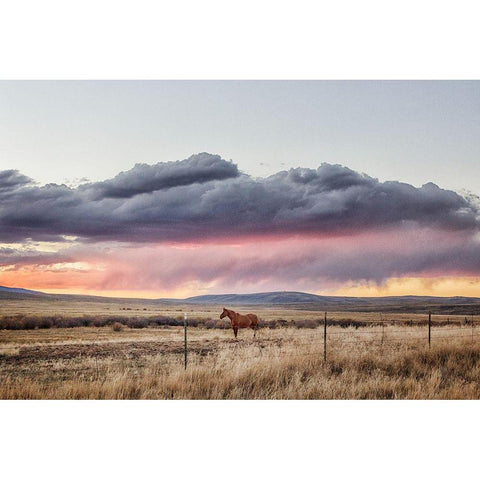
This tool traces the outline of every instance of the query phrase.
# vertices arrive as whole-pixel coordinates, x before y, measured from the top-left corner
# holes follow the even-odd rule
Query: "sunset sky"
[[[56,292],[157,298],[190,296],[211,293],[244,293],[279,290],[293,290],[332,295],[480,295],[480,82],[476,81],[363,81],[286,81],[136,81],[28,82],[0,81],[0,285]]]

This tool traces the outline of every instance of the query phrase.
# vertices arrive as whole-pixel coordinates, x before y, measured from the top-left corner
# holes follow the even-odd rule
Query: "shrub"
[[[355,328],[363,327],[367,326],[367,322],[358,321],[350,319],[341,319],[337,320],[327,320],[327,325],[338,326],[342,328],[354,327]],[[324,322],[322,320],[318,320],[319,324]]]
[[[127,324],[130,328],[138,328],[136,329],[146,328],[148,325],[148,323],[146,319],[138,318],[131,318],[133,319],[128,319]]]
[[[306,328],[313,329],[317,328],[318,324],[316,321],[312,320],[296,320],[295,323],[296,328]]]
[[[113,331],[118,332],[123,330],[123,325],[121,323],[117,322],[114,322],[112,326]]]
[[[166,325],[173,326],[179,326],[183,325],[183,318],[178,319],[171,317],[164,317],[165,323]]]
[[[231,327],[231,324],[229,320],[221,319],[223,320],[217,320],[216,323],[216,328],[223,329],[227,329]]]
[[[21,317],[5,317],[2,322],[2,328],[8,330],[19,330],[24,328],[23,324],[22,319]]]
[[[84,322],[83,319],[79,318],[72,318],[54,317],[53,324],[58,328],[72,328],[77,327],[84,326]]]
[[[98,327],[102,327],[106,325],[107,323],[107,319],[103,318],[96,318],[93,322],[93,326]]]
[[[86,316],[82,318],[83,325],[86,326],[93,326],[94,324],[95,318]]]
[[[53,325],[53,323],[51,319],[47,318],[40,318],[38,322],[38,328],[41,329],[48,329],[52,327]]]
[[[36,329],[35,328],[37,324],[37,323],[35,318],[25,318],[22,320],[23,328],[23,329],[30,330]]]

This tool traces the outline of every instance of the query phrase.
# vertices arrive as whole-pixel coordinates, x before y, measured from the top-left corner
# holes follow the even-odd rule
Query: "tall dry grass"
[[[15,363],[15,353],[0,352],[0,398],[5,399],[476,399],[480,398],[480,339],[468,337],[468,329],[458,329],[462,336],[446,331],[434,338],[431,350],[427,347],[424,328],[407,329],[401,336],[394,327],[388,327],[382,344],[377,330],[373,334],[364,329],[332,329],[329,337],[327,362],[323,361],[321,335],[319,330],[308,332],[291,329],[263,330],[255,341],[246,333],[238,343],[230,339],[231,332],[219,331],[213,336],[210,330],[197,329],[190,335],[197,346],[207,342],[216,347],[203,355],[199,347],[189,354],[188,369],[184,371],[181,354],[163,352],[132,358],[127,337],[122,342],[103,339],[103,343],[121,349],[111,356],[89,356],[63,357],[56,360],[42,358],[40,345],[39,357],[29,362]],[[148,342],[164,331],[158,331],[136,338]],[[172,329],[169,342],[180,341],[180,330]],[[22,348],[19,342],[11,341],[10,348]],[[52,345],[61,350],[63,344],[57,341]],[[119,333],[111,332],[113,338]]]

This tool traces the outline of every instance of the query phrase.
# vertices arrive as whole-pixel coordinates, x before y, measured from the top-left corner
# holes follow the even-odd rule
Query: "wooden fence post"
[[[383,346],[384,340],[384,323],[382,320],[382,334],[381,343]]]
[[[431,312],[429,312],[428,327],[428,343],[430,349],[431,343]]]
[[[324,362],[326,362],[327,356],[327,316],[327,312],[325,312],[324,319]]]
[[[184,368],[186,371],[187,365],[187,314],[185,311],[184,316]]]

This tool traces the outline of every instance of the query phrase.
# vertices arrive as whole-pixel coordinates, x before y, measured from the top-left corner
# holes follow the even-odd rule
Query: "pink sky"
[[[195,244],[115,244],[107,243],[69,246],[58,250],[42,264],[26,262],[22,265],[4,267],[0,274],[0,284],[53,292],[89,293],[119,296],[160,297],[182,297],[211,293],[237,292],[242,293],[277,290],[293,290],[327,294],[362,295],[426,294],[473,295],[479,284],[478,265],[467,262],[455,264],[448,260],[454,250],[467,246],[474,256],[478,250],[476,242],[454,233],[431,230],[406,229],[387,231],[370,232],[339,236],[290,236],[282,238],[261,237],[245,238],[239,241],[218,243],[211,241]],[[445,291],[445,285],[449,285],[450,291]]]

